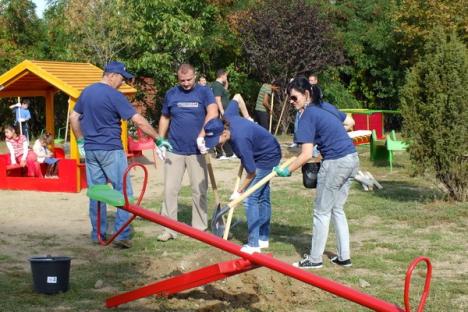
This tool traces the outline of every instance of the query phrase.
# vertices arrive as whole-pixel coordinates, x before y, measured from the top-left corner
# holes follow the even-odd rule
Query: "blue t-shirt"
[[[179,86],[173,87],[166,93],[162,110],[163,115],[170,118],[170,122],[168,135],[168,139],[173,148],[173,153],[181,155],[191,155],[200,154],[197,145],[196,140],[204,124],[208,105],[216,105],[214,96],[212,90],[208,87],[196,84],[193,89],[186,91]]]
[[[20,119],[25,120],[22,122],[27,122],[31,117],[29,109],[24,109],[19,107],[15,107],[13,110],[13,112],[15,116],[15,119],[18,123]]]
[[[224,118],[229,122],[231,135],[230,141],[233,151],[241,160],[243,166],[248,173],[254,173],[257,168],[267,170],[271,170],[274,166],[278,165],[281,159],[281,149],[279,144],[275,137],[265,129],[257,124],[250,121],[240,116],[238,104],[236,101],[232,100],[225,111]]]
[[[357,151],[342,124],[347,115],[340,111],[334,106],[324,101],[321,106],[311,105],[306,108],[300,118],[295,142],[299,144],[306,143],[311,143],[316,144],[324,159],[337,159]]]
[[[128,120],[136,114],[136,111],[124,95],[115,89],[108,85],[103,83],[95,83],[85,88],[82,92],[74,108],[77,113],[81,114],[80,119],[80,126],[85,139],[85,150],[119,150],[123,149],[121,138],[121,120]]]

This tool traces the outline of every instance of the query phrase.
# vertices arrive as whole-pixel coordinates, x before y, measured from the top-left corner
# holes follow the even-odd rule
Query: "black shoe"
[[[318,269],[323,267],[323,263],[322,262],[314,263],[310,260],[310,256],[306,254],[305,254],[303,259],[297,262],[293,263],[293,266],[304,269]]]
[[[351,259],[348,259],[343,261],[339,260],[337,256],[330,258],[331,262],[337,265],[345,267],[351,267],[352,265]]]
[[[130,240],[116,240],[112,243],[114,247],[121,249],[128,249],[132,247],[132,244]]]

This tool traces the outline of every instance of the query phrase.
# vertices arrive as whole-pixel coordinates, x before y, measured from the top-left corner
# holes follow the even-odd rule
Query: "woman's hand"
[[[20,166],[23,167],[27,166],[26,165],[26,160],[21,160],[20,162]]]

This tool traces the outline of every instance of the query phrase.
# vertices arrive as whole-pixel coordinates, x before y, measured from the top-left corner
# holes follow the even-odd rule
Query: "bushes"
[[[466,201],[468,197],[468,131],[467,127],[468,117],[467,103],[468,95],[468,55],[466,46],[454,35],[448,38],[441,32],[436,32],[426,47],[426,53],[407,75],[406,83],[401,92],[401,108],[404,119],[404,133],[409,139],[411,143],[409,149],[410,157],[417,173],[432,172],[441,184],[443,189],[447,192],[450,198],[461,201]]]

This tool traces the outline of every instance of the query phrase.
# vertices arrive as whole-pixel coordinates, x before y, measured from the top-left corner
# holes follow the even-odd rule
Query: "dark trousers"
[[[263,127],[267,130],[269,130],[269,119],[270,117],[268,113],[266,112],[255,110],[255,115],[257,123]]]

